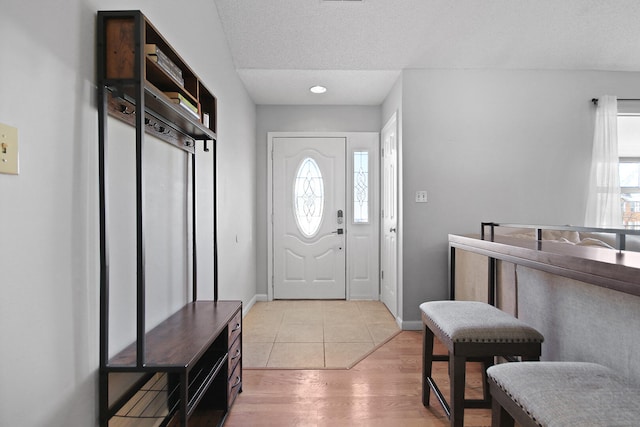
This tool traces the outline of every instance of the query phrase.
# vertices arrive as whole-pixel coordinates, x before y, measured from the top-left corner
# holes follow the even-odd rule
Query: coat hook
[[[135,110],[130,112],[128,110],[128,106],[124,104],[121,104],[120,107],[120,112],[124,114],[131,115],[131,114],[135,114]]]

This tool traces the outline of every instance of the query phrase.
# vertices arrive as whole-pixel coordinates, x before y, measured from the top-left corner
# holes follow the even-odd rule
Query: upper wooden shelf
[[[200,79],[140,11],[103,11],[104,23],[98,34],[98,43],[103,53],[99,60],[104,62],[100,68],[99,80],[111,91],[112,96],[122,100],[123,104],[110,110],[110,114],[130,124],[133,118],[127,116],[135,113],[137,104],[144,102],[145,112],[156,120],[161,121],[166,129],[170,128],[183,135],[198,140],[215,140],[217,123],[217,101],[215,96],[208,90]],[[138,85],[142,86],[143,100],[138,99],[139,95]]]

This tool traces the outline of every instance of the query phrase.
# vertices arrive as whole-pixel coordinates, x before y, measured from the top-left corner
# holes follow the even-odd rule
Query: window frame
[[[640,201],[627,201],[622,197],[626,194],[640,194],[640,167],[638,173],[638,186],[628,187],[622,185],[620,179],[620,186],[622,223],[624,227],[634,226],[640,224]],[[624,108],[622,112],[618,112],[617,117],[637,117],[640,124],[640,111],[636,108]],[[620,175],[620,165],[624,163],[635,163],[640,164],[640,155],[634,156],[618,156],[618,163],[619,177]],[[628,202],[633,202],[628,211],[625,209]],[[620,147],[620,139],[618,136],[618,147]]]

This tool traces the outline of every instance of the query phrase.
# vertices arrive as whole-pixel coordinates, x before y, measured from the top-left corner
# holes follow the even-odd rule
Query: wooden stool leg
[[[491,396],[489,387],[488,378],[486,372],[486,370],[494,364],[494,357],[484,359],[483,362],[482,378],[483,384],[483,397],[486,402],[491,402]]]
[[[492,427],[514,427],[515,422],[512,416],[494,399],[492,403]]]
[[[430,391],[431,389],[427,379],[431,377],[432,373],[433,356],[434,338],[433,333],[425,324],[423,332],[423,348],[422,391],[422,402],[425,407],[429,406]]]
[[[538,356],[522,356],[521,359],[523,361],[539,361],[540,359],[540,357]]]
[[[449,367],[450,369],[450,406],[451,412],[450,421],[452,427],[463,427],[465,391],[466,359],[464,356],[458,356],[451,354]]]

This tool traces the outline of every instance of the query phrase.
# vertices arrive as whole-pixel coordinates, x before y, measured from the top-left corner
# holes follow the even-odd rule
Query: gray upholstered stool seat
[[[423,351],[423,377],[422,382],[423,404],[428,407],[431,388],[451,420],[451,426],[463,426],[464,407],[490,407],[490,396],[485,377],[484,400],[468,400],[464,398],[465,376],[465,366],[467,361],[482,361],[485,369],[493,365],[494,356],[519,356],[524,360],[539,360],[543,337],[538,331],[512,316],[486,303],[467,301],[433,301],[420,304],[424,328]],[[448,403],[431,376],[433,361],[449,360],[450,398]],[[448,358],[433,354],[433,341],[435,335],[448,349]]]
[[[432,329],[439,339],[454,343],[476,342],[481,343],[512,343],[533,342],[540,343],[544,340],[542,334],[522,321],[495,307],[485,303],[472,301],[431,301],[420,305],[424,320]]]
[[[577,362],[524,362],[516,364],[504,364],[493,366],[487,370],[493,401],[492,422],[494,426],[513,426],[515,418],[521,426],[567,427],[582,426],[640,426],[640,388],[625,383],[613,370],[597,364]]]

